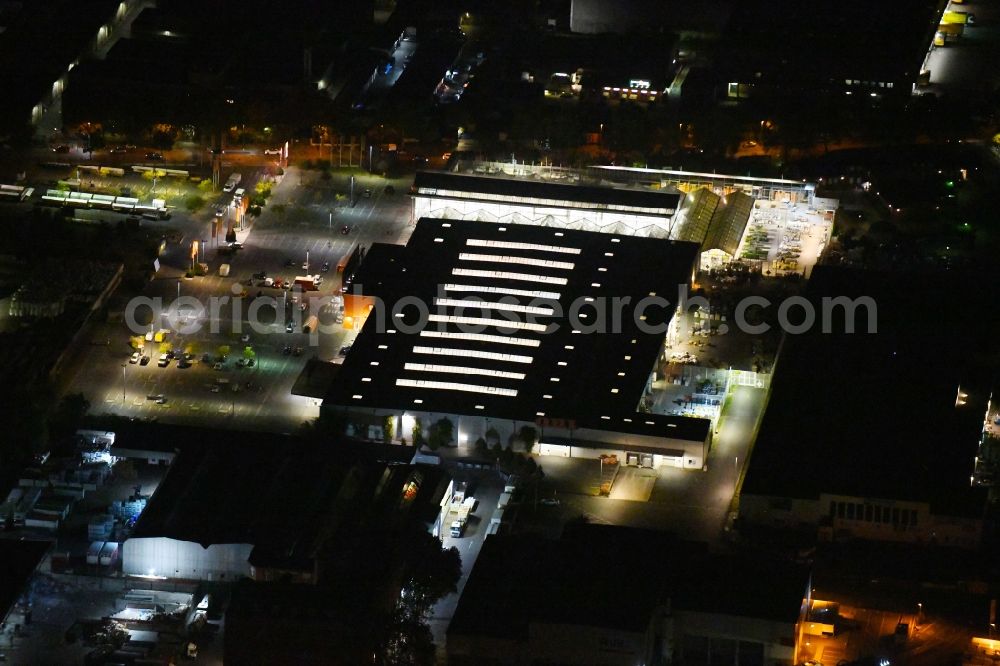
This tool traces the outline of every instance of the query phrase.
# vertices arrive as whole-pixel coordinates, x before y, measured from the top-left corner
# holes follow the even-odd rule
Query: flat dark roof
[[[7,614],[24,592],[30,579],[53,544],[51,541],[0,538],[0,571],[4,571],[0,578],[0,620],[4,620]]]
[[[579,625],[645,633],[655,608],[669,603],[673,610],[701,611],[795,623],[807,587],[808,570],[799,565],[742,552],[710,556],[705,544],[680,540],[668,533],[608,525],[571,526],[556,541],[532,534],[487,537],[448,628],[448,634],[527,639],[530,623]],[[623,593],[621,577],[612,572],[628,572],[643,583],[628,586],[627,593]]]
[[[786,337],[776,368],[770,400],[753,451],[743,493],[817,500],[822,492],[856,497],[924,501],[936,511],[980,516],[986,491],[968,487],[991,388],[971,350],[997,349],[990,328],[979,318],[996,306],[973,286],[984,277],[941,271],[929,275],[866,272],[817,266],[806,295],[815,302],[825,296],[871,296],[877,304],[878,331],[868,335],[864,308],[860,309],[856,334],[813,332]],[[959,387],[968,394],[965,405],[956,406]]]
[[[904,79],[915,80],[941,11],[938,0],[919,0],[904,3],[872,2],[865,0],[816,0],[807,4],[796,0],[742,0],[733,4],[734,10],[721,46],[721,76],[734,75],[744,82],[759,80],[778,86],[809,83],[813,85],[844,84],[846,79],[897,83]]]
[[[710,424],[704,419],[636,413],[638,403],[662,346],[665,335],[640,331],[639,325],[665,324],[672,316],[679,286],[687,285],[699,248],[693,243],[540,227],[424,218],[419,221],[406,247],[395,251],[375,245],[355,275],[354,286],[386,303],[386,323],[380,333],[378,315],[370,314],[327,397],[326,404],[461,414],[534,422],[537,417],[575,419],[578,427],[704,441]],[[405,298],[423,303],[432,317],[468,316],[500,323],[480,326],[481,332],[469,336],[466,323],[434,320],[415,331],[416,307],[402,308],[403,318],[391,318],[391,307]],[[581,306],[580,323],[598,322],[597,297],[608,298],[607,332],[574,331],[569,315],[573,302]],[[668,300],[671,307],[649,307],[645,322],[636,322],[633,305],[653,293]],[[495,306],[562,308],[562,317],[499,309]],[[494,305],[486,308],[439,303],[435,298],[474,298]],[[610,312],[613,298],[623,298],[621,324],[616,330]],[[509,325],[556,325],[555,331],[511,330]],[[407,384],[422,381],[462,384],[459,388]]]
[[[677,192],[591,186],[534,180],[523,178],[513,178],[460,174],[448,172],[417,172],[413,187],[418,191],[422,188],[458,191],[472,194],[519,197],[527,199],[535,199],[593,204],[595,208],[612,205],[629,207],[662,209],[663,214],[673,214],[681,200]]]
[[[255,546],[251,559],[260,564],[278,561],[287,566],[299,565],[312,555],[315,546],[339,528],[357,529],[371,521],[376,525],[389,525],[402,520],[425,520],[425,500],[402,503],[400,491],[414,472],[421,476],[420,493],[438,493],[442,472],[438,467],[402,464],[411,459],[413,450],[388,446],[354,445],[346,443],[323,447],[279,440],[274,444],[204,442],[202,446],[190,446],[177,458],[137,522],[131,538],[165,537],[207,545],[223,543],[247,543]],[[328,518],[333,505],[343,501],[353,508],[332,523]],[[351,492],[341,495],[346,481]]]

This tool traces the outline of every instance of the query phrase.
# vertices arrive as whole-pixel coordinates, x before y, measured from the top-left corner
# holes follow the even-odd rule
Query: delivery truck
[[[100,554],[105,545],[105,541],[92,541],[89,547],[86,556],[86,563],[89,565],[99,565]]]

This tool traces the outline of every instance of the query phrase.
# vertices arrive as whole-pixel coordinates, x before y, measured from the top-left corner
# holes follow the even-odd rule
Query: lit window
[[[530,364],[534,358],[530,356],[519,355],[468,349],[414,346],[413,352],[419,354],[424,354],[486,359],[526,364]]]
[[[451,382],[427,380],[416,380],[404,378],[400,378],[396,380],[396,386],[442,390],[446,390],[466,392],[498,395],[510,397],[515,397],[519,391],[515,389]]]
[[[517,330],[524,330],[536,332],[546,332],[547,326],[543,324],[513,321],[481,317],[472,317],[457,315],[444,315],[432,314],[428,316],[428,322],[479,325],[500,328],[511,328]]]
[[[565,344],[564,349],[569,350],[573,350],[576,348],[572,345],[566,345]]]
[[[364,397],[360,394],[355,394],[351,397],[354,399],[360,400]]]
[[[475,405],[475,409],[482,410],[485,408],[483,405]]]
[[[600,272],[607,272],[608,269],[605,267],[599,267],[598,270]]]
[[[616,374],[618,375],[617,376],[621,377],[625,376],[626,373],[624,372],[620,372]]]
[[[423,402],[423,400],[418,398],[419,399],[414,399],[414,404],[422,404]]]
[[[530,250],[579,255],[581,250],[577,248],[529,243],[506,241],[474,239],[468,239],[466,244],[470,246],[487,247],[505,249],[526,250]],[[564,234],[557,232],[556,236],[561,236]]]
[[[644,422],[648,425],[654,425],[654,421],[650,421],[648,420]]]
[[[567,366],[567,362],[563,361],[559,361],[558,364],[560,366]]]
[[[565,262],[543,259],[539,259],[517,256],[468,253],[463,252],[459,254],[459,260],[479,262],[516,264],[521,265],[551,268],[563,270],[573,270],[575,264],[571,262]]]
[[[627,418],[622,419],[625,421],[623,422],[631,423],[633,419],[625,417]]]
[[[383,344],[379,344],[381,345],[378,345],[378,349],[383,350],[389,349],[388,348],[388,346]]]
[[[615,253],[611,252],[606,252],[605,251],[604,256],[609,257],[613,257]]]
[[[601,288],[601,284],[599,283],[591,283],[591,287],[597,288]]]
[[[561,293],[541,290],[528,290],[512,288],[481,285],[446,284],[441,287],[445,291],[474,292],[491,293],[544,299],[557,300],[561,297]]]
[[[362,380],[362,382],[370,382],[373,380],[369,377],[363,377]]]
[[[379,364],[379,362],[377,361],[371,361],[370,364],[372,366],[378,366]]]
[[[620,243],[620,239],[618,238],[613,238],[612,237],[611,242],[616,243]]]
[[[474,333],[441,331],[423,330],[418,334],[422,337],[428,337],[459,340],[473,341],[515,345],[519,346],[540,347],[540,341],[532,339],[501,335]]]
[[[561,380],[557,377],[551,377],[550,380],[552,382],[558,382]]]
[[[538,411],[540,412],[536,412],[536,416],[543,417],[546,415],[544,414],[546,413]]]
[[[553,395],[549,394],[543,394],[543,399],[551,399]]]
[[[434,242],[438,243],[442,243],[444,239],[439,237],[434,239]]]
[[[602,415],[601,418],[603,420],[610,420],[611,417],[606,415]]]
[[[515,304],[444,298],[434,298],[434,305],[460,308],[467,307],[524,313],[542,316],[551,316],[555,313],[551,307],[527,306]]]
[[[456,276],[471,277],[479,277],[493,279],[500,279],[543,283],[548,284],[566,285],[569,281],[565,278],[550,276],[502,271],[494,271],[470,269],[458,268],[454,268],[451,273]]]
[[[629,355],[625,355],[627,356],[624,356],[624,360],[628,361],[632,359],[633,358]]]
[[[525,374],[513,372],[482,368],[477,368],[465,366],[453,366],[436,364],[404,363],[404,370],[423,372],[434,372],[443,373],[487,376],[491,377],[520,380],[524,379]]]
[[[612,388],[611,391],[611,393],[615,394],[619,393],[619,389],[617,388]]]

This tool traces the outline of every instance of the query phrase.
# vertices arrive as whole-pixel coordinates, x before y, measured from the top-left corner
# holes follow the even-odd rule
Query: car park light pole
[[[126,374],[127,364],[123,362],[122,366],[123,376],[123,396],[122,401],[124,406],[126,399]]]

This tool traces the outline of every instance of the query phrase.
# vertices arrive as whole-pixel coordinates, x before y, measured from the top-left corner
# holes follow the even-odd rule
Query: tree
[[[230,345],[220,345],[217,350],[218,355],[221,357],[226,357],[230,354],[231,350]]]
[[[332,439],[340,439],[345,433],[347,422],[343,415],[327,411],[322,411],[319,417],[302,423],[299,428],[299,433],[304,439],[318,443],[325,443]]]
[[[487,442],[492,445],[499,445],[500,437],[498,431],[492,426],[488,428],[485,434],[485,438]]]
[[[185,207],[188,212],[196,212],[204,206],[205,200],[200,195],[194,194],[185,198],[184,203]]]
[[[524,444],[526,451],[530,453],[534,446],[537,440],[537,429],[529,425],[523,425],[519,431],[519,437]]]
[[[391,415],[385,416],[383,427],[383,439],[385,443],[391,443],[394,437],[395,417]]]
[[[63,397],[53,412],[49,420],[49,430],[51,438],[57,440],[71,436],[79,427],[90,406],[83,394],[74,392]]]
[[[243,350],[243,357],[247,360],[252,360],[256,358],[256,354],[251,346],[245,346]]]
[[[442,418],[435,423],[431,427],[428,434],[427,443],[432,450],[435,450],[442,446],[446,446],[452,442],[454,428],[452,422],[446,418]]]

